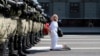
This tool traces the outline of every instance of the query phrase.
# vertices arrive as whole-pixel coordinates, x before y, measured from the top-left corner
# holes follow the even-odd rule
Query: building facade
[[[45,14],[46,12],[47,14],[52,15],[54,13],[58,14],[60,19],[62,20],[63,26],[64,27],[100,27],[100,0],[38,0],[45,10]]]

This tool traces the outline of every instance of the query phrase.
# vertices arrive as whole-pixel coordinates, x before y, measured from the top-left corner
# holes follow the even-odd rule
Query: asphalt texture
[[[58,44],[65,44],[71,48],[71,50],[58,50],[52,51],[48,50],[50,49],[50,44],[51,42],[49,34],[48,36],[46,36],[43,38],[41,40],[38,44],[27,50],[31,51],[29,52],[31,53],[26,55],[29,56],[100,56],[100,35],[64,35],[64,36],[59,38]]]

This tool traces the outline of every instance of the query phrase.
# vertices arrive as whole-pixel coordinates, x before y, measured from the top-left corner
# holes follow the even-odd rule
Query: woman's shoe
[[[63,49],[70,50],[72,49],[66,45],[63,45]]]

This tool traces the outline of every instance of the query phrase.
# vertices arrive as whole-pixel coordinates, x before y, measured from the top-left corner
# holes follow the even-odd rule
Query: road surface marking
[[[100,40],[100,39],[58,39],[61,40]],[[46,41],[50,41],[52,39],[42,39],[40,40]]]
[[[96,49],[100,50],[100,47],[71,47],[71,49],[82,49],[80,50],[85,49],[89,49],[93,50]],[[49,47],[33,47],[29,49],[26,50],[49,50],[51,48]]]

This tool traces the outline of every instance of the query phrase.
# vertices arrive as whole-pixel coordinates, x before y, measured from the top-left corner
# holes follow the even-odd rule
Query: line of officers
[[[50,21],[49,18],[49,16],[48,15],[44,13],[44,9],[42,9],[42,7],[38,2],[37,0],[0,0],[0,21],[1,21],[0,23],[0,55],[3,56],[5,55],[6,50],[7,46],[9,51],[8,56],[25,56],[27,55],[25,54],[30,52],[25,49],[27,49],[31,48],[31,47],[36,45],[44,35],[43,34],[43,30],[44,24]],[[3,27],[1,25],[8,25],[8,23],[10,23],[9,26],[6,27],[7,29],[3,31],[3,29],[2,31]],[[2,32],[9,31],[11,31],[8,29],[12,29],[10,30],[12,31],[6,34],[4,33],[3,35]],[[8,27],[11,25],[13,27]],[[1,18],[2,16],[5,18]],[[3,40],[5,39],[5,41],[1,41]],[[4,35],[7,37],[2,36]],[[3,21],[4,20],[6,21]]]

